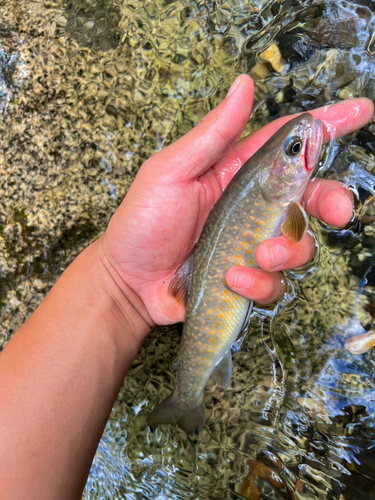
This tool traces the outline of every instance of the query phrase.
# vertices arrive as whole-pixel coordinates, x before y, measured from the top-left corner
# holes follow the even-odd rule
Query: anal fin
[[[232,361],[231,350],[229,349],[217,364],[211,376],[211,377],[214,382],[225,390],[229,388],[232,371]]]

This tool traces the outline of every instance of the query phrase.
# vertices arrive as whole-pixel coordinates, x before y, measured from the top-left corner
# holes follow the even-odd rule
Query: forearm
[[[150,328],[148,324],[125,297],[98,256],[98,241],[82,253],[64,273],[35,313],[15,335],[6,347],[0,357],[0,499],[68,499],[80,498],[97,445],[122,382]]]

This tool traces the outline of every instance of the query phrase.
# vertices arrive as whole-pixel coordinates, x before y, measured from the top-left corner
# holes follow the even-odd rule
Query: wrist
[[[139,296],[124,280],[108,258],[105,253],[103,244],[104,234],[90,246],[86,251],[91,250],[95,264],[98,272],[95,278],[99,280],[97,284],[104,294],[109,297],[111,303],[110,314],[116,314],[116,320],[119,324],[119,328],[131,335],[140,347],[151,330],[155,325],[150,316],[142,300]]]

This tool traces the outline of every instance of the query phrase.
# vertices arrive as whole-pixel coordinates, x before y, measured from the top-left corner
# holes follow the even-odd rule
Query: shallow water
[[[105,228],[108,219],[123,198],[142,161],[186,132],[223,98],[235,77],[244,71],[256,79],[255,107],[246,134],[280,116],[360,95],[375,99],[375,31],[374,4],[371,0],[314,2],[180,1],[50,0],[9,2],[0,0],[0,297],[1,317],[0,342],[2,346],[38,305],[66,265]],[[98,450],[85,491],[85,499],[294,499],[375,499],[375,349],[355,357],[344,348],[344,341],[360,324],[367,329],[373,325],[375,314],[375,228],[370,216],[365,224],[354,220],[345,230],[337,231],[312,221],[320,250],[311,266],[288,274],[291,289],[282,303],[272,308],[254,310],[250,329],[242,344],[234,346],[232,384],[226,393],[211,384],[206,390],[207,425],[198,438],[190,438],[176,428],[165,428],[149,433],[145,419],[151,408],[172,390],[175,375],[171,367],[178,350],[181,326],[154,330],[143,347],[117,399]],[[356,194],[358,215],[365,200],[375,194],[375,122],[364,129],[325,148],[318,175],[344,180]],[[369,204],[366,214],[372,216],[375,204]]]

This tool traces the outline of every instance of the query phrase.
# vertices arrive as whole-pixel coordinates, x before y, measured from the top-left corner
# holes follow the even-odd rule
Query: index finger
[[[374,112],[374,106],[371,100],[364,98],[357,98],[348,100],[335,104],[319,108],[309,111],[314,117],[322,120],[323,128],[323,140],[326,143],[335,138],[341,137],[358,129],[365,125],[371,118]],[[299,114],[295,114],[280,118],[263,127],[236,144],[214,167],[216,175],[220,182],[222,190],[226,187],[239,168],[283,125]]]

